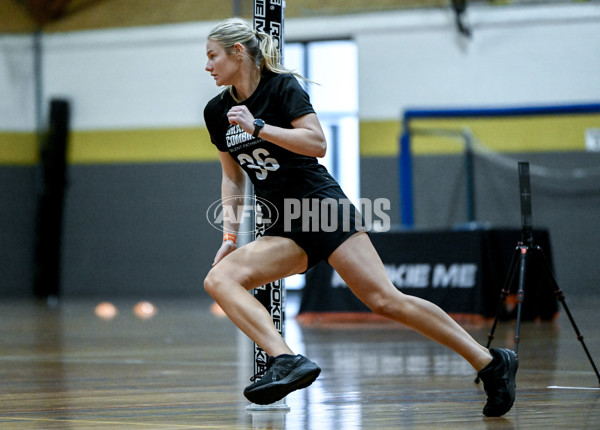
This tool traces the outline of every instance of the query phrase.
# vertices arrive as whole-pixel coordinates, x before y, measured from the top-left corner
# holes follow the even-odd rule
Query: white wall
[[[359,50],[360,110],[362,119],[396,118],[405,107],[500,106],[553,104],[600,101],[600,7],[591,5],[558,7],[502,8],[474,8],[468,17],[474,35],[469,40],[458,35],[451,17],[443,11],[427,12],[429,25],[417,28],[409,27],[392,31],[362,32],[356,36]]]
[[[449,9],[403,11],[341,17],[312,18],[292,21],[287,28],[287,40],[319,38],[351,37],[357,41],[359,53],[359,89],[360,117],[364,120],[396,119],[406,107],[426,107],[522,105],[551,104],[600,101],[600,81],[597,77],[600,69],[600,5],[596,3],[540,6],[475,6],[468,9],[465,19],[473,34],[471,40],[460,36],[456,29],[453,12]]]
[[[9,131],[30,131],[35,129],[35,94],[34,89],[33,36],[0,36],[0,130]]]
[[[406,106],[486,106],[600,101],[600,5],[584,3],[550,6],[471,7],[466,20],[473,30],[473,37],[468,41],[457,34],[451,10],[422,10],[323,18],[289,19],[286,23],[286,37],[288,41],[342,38],[355,38],[359,49],[359,115],[362,120],[389,120],[397,118]],[[219,91],[204,69],[206,36],[214,22],[181,25],[50,34],[44,36],[44,91],[47,98],[63,96],[73,100],[73,128],[78,129],[180,127],[203,125],[202,110],[207,100]],[[31,37],[0,36],[0,130],[33,130],[35,122]]]
[[[48,35],[45,41],[44,84],[46,94],[54,96],[63,95],[72,99],[74,106],[73,124],[76,129],[178,127],[195,126],[203,123],[202,115],[204,104],[218,92],[208,73],[204,71],[206,36],[210,28],[205,24],[182,25],[118,30],[110,30]]]

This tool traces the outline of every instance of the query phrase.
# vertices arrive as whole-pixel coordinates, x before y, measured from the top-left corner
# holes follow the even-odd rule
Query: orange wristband
[[[223,238],[223,240],[224,242],[230,240],[235,244],[237,244],[237,236],[234,234],[228,233],[224,233]]]

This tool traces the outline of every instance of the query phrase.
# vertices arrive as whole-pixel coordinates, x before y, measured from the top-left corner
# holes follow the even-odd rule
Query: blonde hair
[[[228,55],[233,54],[235,44],[240,42],[246,49],[246,54],[255,65],[261,71],[265,69],[271,72],[279,74],[284,74],[289,73],[305,81],[309,81],[299,74],[284,67],[281,63],[281,56],[274,40],[270,35],[253,29],[251,25],[243,19],[237,18],[230,18],[220,23],[210,31],[208,38],[220,44]],[[238,101],[231,86],[227,87],[234,100]]]

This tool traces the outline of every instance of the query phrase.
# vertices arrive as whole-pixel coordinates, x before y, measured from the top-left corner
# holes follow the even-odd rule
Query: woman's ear
[[[233,48],[235,55],[239,57],[244,55],[245,49],[244,45],[238,42],[234,44]]]

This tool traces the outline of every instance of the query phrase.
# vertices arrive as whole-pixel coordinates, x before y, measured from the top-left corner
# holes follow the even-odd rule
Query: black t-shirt
[[[227,119],[227,113],[232,106],[240,104],[246,105],[255,118],[261,118],[268,124],[284,128],[292,128],[291,122],[298,117],[314,112],[307,93],[301,87],[293,75],[264,72],[256,90],[249,98],[241,103],[235,102],[227,90],[209,101],[204,110],[205,121],[213,143],[220,151],[228,152],[232,157],[247,173],[254,185],[256,195],[279,205],[285,197],[304,198],[318,190],[337,185],[325,167],[318,163],[316,158],[298,154],[259,138],[254,137],[237,126],[231,125]]]

